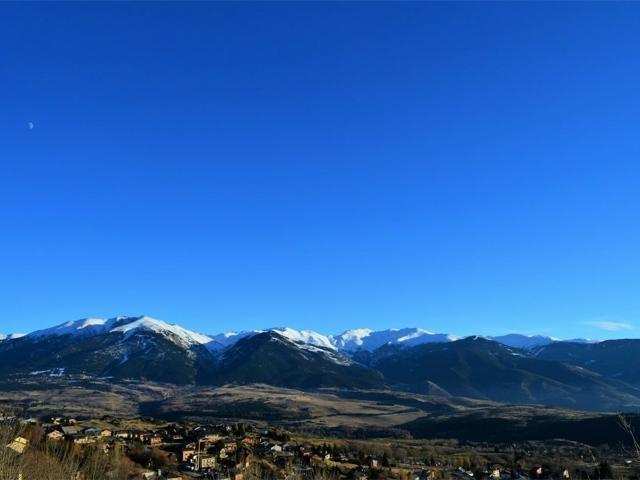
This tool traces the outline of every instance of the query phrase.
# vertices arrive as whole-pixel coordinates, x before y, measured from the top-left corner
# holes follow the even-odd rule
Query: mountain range
[[[0,374],[6,377],[46,375],[84,375],[181,384],[210,385],[263,383],[281,387],[307,389],[327,388],[400,390],[444,396],[459,396],[503,402],[598,410],[635,410],[640,408],[640,371],[637,359],[640,351],[640,340],[612,340],[595,343],[582,340],[563,341],[541,336],[507,335],[493,338],[476,336],[461,338],[416,328],[382,330],[356,329],[332,336],[286,328],[204,335],[173,324],[143,316],[77,320],[22,336],[16,335],[0,338]]]
[[[409,347],[427,343],[438,343],[455,341],[461,337],[443,333],[434,333],[421,328],[411,328],[376,330],[366,328],[352,329],[336,335],[325,335],[309,330],[298,330],[287,327],[277,327],[261,330],[230,332],[206,335],[194,332],[175,324],[170,324],[164,321],[145,316],[131,317],[122,316],[108,319],[88,318],[67,322],[54,327],[36,331],[29,334],[17,333],[6,335],[0,334],[0,341],[23,337],[38,338],[72,335],[83,336],[113,332],[125,333],[140,330],[163,332],[176,336],[182,342],[205,345],[209,350],[221,350],[232,345],[240,339],[269,331],[274,331],[294,341],[346,352],[354,352],[362,350],[372,351],[385,345],[395,344]],[[508,346],[518,348],[532,349],[564,341],[552,337],[539,335],[508,334],[503,336],[485,337]],[[589,340],[576,339],[567,341],[574,343],[593,343]]]

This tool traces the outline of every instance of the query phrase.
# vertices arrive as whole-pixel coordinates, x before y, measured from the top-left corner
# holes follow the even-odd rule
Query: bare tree
[[[631,441],[632,449],[631,453],[636,461],[636,462],[640,462],[640,444],[639,444],[635,434],[635,430],[632,423],[630,419],[623,414],[618,414],[618,421],[621,427],[628,435]]]

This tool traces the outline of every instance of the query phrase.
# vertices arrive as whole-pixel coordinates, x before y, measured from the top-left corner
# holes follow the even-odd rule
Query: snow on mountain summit
[[[169,323],[146,316],[139,317],[116,317],[108,319],[88,318],[67,322],[51,328],[32,332],[27,336],[33,338],[70,335],[77,336],[88,336],[109,333],[120,333],[127,336],[139,331],[149,331],[165,335],[169,334],[180,343],[185,346],[211,343],[212,338],[186,329],[178,325]]]
[[[336,350],[336,348],[329,337],[310,330],[296,330],[292,328],[287,327],[283,328],[275,328],[269,329],[287,338],[296,342],[327,348],[332,350]]]
[[[454,341],[457,338],[446,334],[437,334],[424,329],[418,328],[391,329],[376,331],[365,328],[360,328],[346,331],[339,335],[332,337],[333,344],[340,350],[350,351],[363,350],[372,351],[384,345],[391,344],[389,345],[413,346],[425,343],[434,343]]]
[[[146,316],[142,316],[132,321],[116,327],[110,330],[110,332],[121,332],[128,336],[136,331],[145,330],[163,334],[169,333],[176,336],[182,342],[187,345],[207,344],[213,340],[211,337],[188,330],[178,325],[169,323]]]
[[[223,333],[209,336],[194,332],[183,327],[146,316],[139,317],[116,317],[108,319],[88,318],[67,322],[51,328],[33,332],[28,336],[33,337],[61,336],[65,335],[86,336],[110,333],[119,333],[129,336],[135,332],[148,331],[171,336],[177,342],[185,346],[202,345],[213,351],[221,351],[233,345],[241,339],[261,333],[272,331],[298,344],[322,348],[335,351],[353,352],[361,349],[371,351],[384,345],[389,344],[412,346],[424,343],[449,342],[457,338],[444,334],[437,334],[418,328],[391,329],[378,331],[366,328],[349,330],[339,335],[329,336],[310,330],[299,330],[289,327],[277,327],[259,330]]]
[[[326,348],[332,350],[337,350],[331,339],[332,338],[310,330],[298,330],[288,327],[275,327],[262,330],[245,331],[237,332],[228,332],[212,336],[213,344],[209,346],[212,349],[222,349],[231,346],[241,339],[262,333],[272,331],[296,343]]]
[[[333,336],[333,343],[343,349],[356,349],[362,347],[366,338],[370,336],[375,331],[367,328],[359,328],[346,331],[339,335]]]
[[[65,335],[86,335],[103,333],[108,330],[109,326],[117,321],[120,317],[111,319],[87,318],[73,321],[69,321],[59,325],[49,328],[32,332],[27,336],[32,337],[62,336]]]
[[[312,330],[299,330],[288,327],[277,327],[259,330],[230,332],[213,335],[205,335],[187,329],[176,324],[172,324],[147,316],[120,316],[107,319],[99,318],[86,318],[68,322],[46,329],[35,331],[25,336],[32,339],[70,335],[82,337],[105,334],[118,333],[127,337],[136,333],[151,332],[162,335],[185,348],[197,345],[204,345],[209,351],[221,351],[233,345],[241,339],[266,332],[274,332],[306,348],[319,348],[336,352],[352,353],[360,350],[373,351],[385,345],[394,345],[410,347],[426,343],[444,343],[453,341],[459,338],[448,334],[436,333],[420,328],[409,328],[378,330],[360,328],[348,330],[338,335],[324,335]],[[510,334],[486,338],[513,348],[524,349],[533,351],[562,340],[540,335]],[[0,335],[0,341],[4,342],[24,336],[20,334]],[[590,342],[586,340],[573,339],[566,342]]]

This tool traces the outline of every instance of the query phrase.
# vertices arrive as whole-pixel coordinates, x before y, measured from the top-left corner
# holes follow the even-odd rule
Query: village
[[[108,459],[119,458],[118,473],[103,477],[152,480],[179,480],[196,479],[229,480],[272,479],[290,480],[299,479],[396,479],[401,480],[471,479],[475,478],[502,479],[634,478],[635,463],[631,458],[611,453],[610,458],[618,464],[615,477],[609,461],[599,460],[591,449],[581,446],[577,447],[511,446],[507,455],[495,446],[473,446],[444,442],[439,447],[433,446],[431,455],[400,446],[393,449],[394,441],[381,443],[373,441],[337,441],[331,438],[309,438],[297,436],[278,427],[268,427],[242,423],[197,424],[191,423],[123,422],[106,419],[90,421],[58,416],[42,419],[1,416],[0,421],[4,429],[11,428],[17,433],[0,447],[16,458],[28,454],[31,448],[49,452],[67,449],[77,452],[92,452]],[[98,478],[77,473],[74,480]],[[25,475],[18,478],[31,480]]]

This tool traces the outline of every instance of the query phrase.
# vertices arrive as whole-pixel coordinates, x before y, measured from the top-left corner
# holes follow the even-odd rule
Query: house
[[[162,437],[159,434],[155,434],[149,438],[149,441],[150,445],[160,445],[163,441]]]
[[[206,434],[200,439],[211,443],[213,443],[217,442],[223,438],[221,435],[217,434]]]
[[[197,451],[196,450],[195,444],[189,444],[182,450],[181,455],[182,461],[185,462],[189,461],[193,455],[195,455]]]
[[[25,451],[29,444],[29,442],[26,438],[18,436],[12,442],[7,445],[8,448],[12,450],[18,454],[22,454]]]
[[[61,440],[64,438],[64,434],[61,432],[57,430],[53,430],[50,432],[46,434],[48,440],[52,440],[54,441]]]
[[[179,474],[175,473],[164,473],[159,470],[155,471],[148,470],[141,473],[141,478],[147,480],[182,480],[183,477]]]
[[[76,444],[83,445],[92,444],[96,443],[96,438],[94,437],[89,436],[85,435],[76,435],[74,439],[74,443]]]
[[[106,429],[100,431],[99,436],[104,438],[107,437],[111,437],[113,434],[114,433],[110,430]]]
[[[227,452],[227,453],[235,451],[237,448],[237,444],[235,440],[236,439],[226,439],[221,441],[221,445]]]
[[[74,426],[62,426],[61,428],[63,433],[68,436],[70,436],[77,435],[79,432],[78,428]]]
[[[192,461],[195,465],[195,469],[198,471],[202,469],[210,469],[215,467],[217,463],[216,458],[214,455],[199,453],[201,454],[196,454],[192,456]]]

